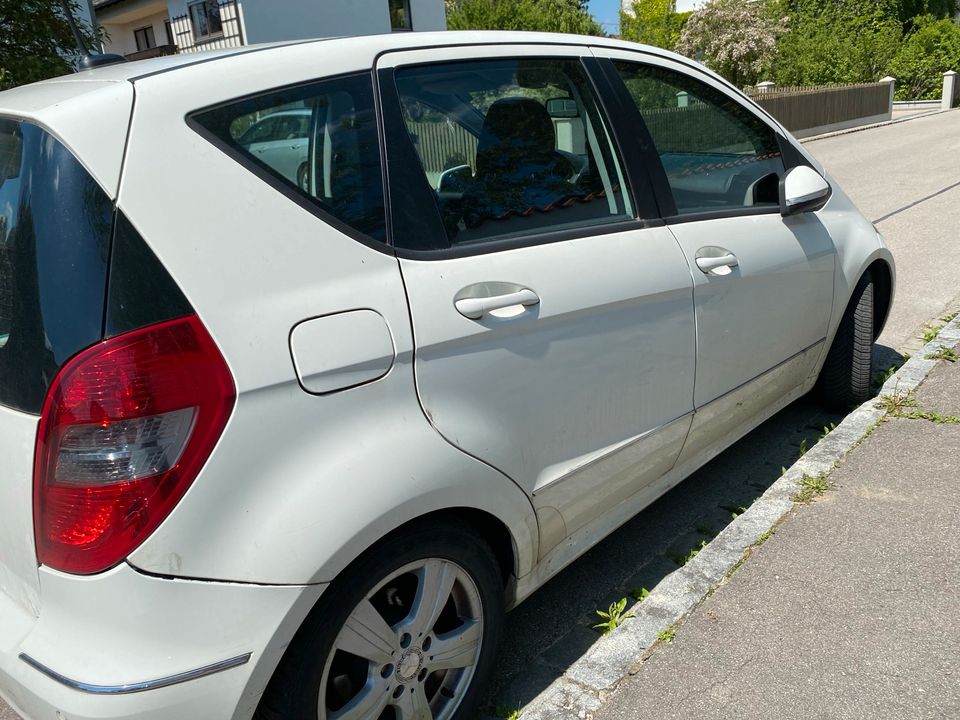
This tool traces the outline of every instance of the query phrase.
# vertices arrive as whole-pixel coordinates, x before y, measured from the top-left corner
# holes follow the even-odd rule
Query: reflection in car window
[[[398,69],[396,79],[409,137],[416,149],[425,178],[435,193],[450,246],[561,229],[579,228],[632,218],[626,183],[587,79],[579,62],[566,59],[508,59],[439,64]]]
[[[691,77],[663,68],[623,61],[615,61],[615,66],[645,122],[661,159],[680,214],[759,206],[778,206],[779,179],[784,174],[784,166],[775,134],[766,124],[730,97]]]
[[[224,145],[230,154],[250,161],[330,215],[354,229],[379,241],[386,241],[383,190],[379,146],[370,75],[362,75],[328,80],[248,98],[194,114],[193,120]]]

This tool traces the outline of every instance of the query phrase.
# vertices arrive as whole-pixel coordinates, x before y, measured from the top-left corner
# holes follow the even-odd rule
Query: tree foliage
[[[936,99],[941,97],[944,71],[951,69],[960,72],[960,26],[947,19],[936,20],[932,15],[916,19],[916,31],[907,38],[890,65],[890,74],[897,78],[897,99]]]
[[[521,30],[568,33],[599,36],[604,34],[602,28],[591,16],[583,0],[447,0],[447,25],[450,30]]]
[[[738,86],[753,84],[762,79],[776,54],[778,38],[788,29],[788,18],[777,14],[774,7],[764,2],[744,2],[740,0],[712,0],[691,15],[682,32],[677,47],[678,52],[700,61]]]
[[[73,36],[64,18],[59,0],[0,0],[0,90],[72,72],[77,53]],[[70,0],[75,17],[79,18],[77,0]],[[92,34],[87,26],[82,29],[92,43]]]
[[[896,0],[793,0],[782,5],[788,7],[791,20],[790,31],[780,38],[773,79],[780,84],[797,85],[868,82],[878,80],[887,74],[889,63],[897,53],[902,33]]]
[[[676,0],[634,0],[630,10],[620,9],[620,34],[623,39],[672,50],[677,44],[684,26],[692,13],[676,13]]]

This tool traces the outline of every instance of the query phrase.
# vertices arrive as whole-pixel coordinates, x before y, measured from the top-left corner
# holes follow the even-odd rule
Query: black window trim
[[[396,197],[389,187],[404,188],[404,193],[416,185],[429,190],[420,167],[420,159],[414,156],[415,162],[401,161],[390,164],[390,147],[396,155],[404,151],[396,144],[404,140],[414,155],[400,111],[400,103],[395,81],[396,66],[380,68],[376,73],[377,96],[382,104],[381,146],[384,152],[383,166],[388,190],[385,195],[388,214],[388,240],[398,258],[416,260],[441,260],[466,257],[662,226],[664,222],[650,193],[638,193],[638,187],[652,187],[652,181],[641,168],[632,168],[615,128],[613,114],[619,111],[618,107],[606,101],[607,83],[586,46],[570,45],[583,51],[578,55],[561,56],[565,59],[579,61],[605,121],[609,123],[606,132],[613,146],[628,186],[634,217],[567,229],[547,229],[518,236],[508,236],[445,248],[418,250],[399,247],[394,239],[393,230],[398,225],[394,210]],[[429,218],[433,227],[424,230],[446,236],[438,208]],[[431,62],[425,54],[425,61],[416,65],[437,65],[475,61],[480,62],[488,58],[477,58],[437,61]],[[522,56],[526,59],[554,59],[559,56],[547,54]],[[497,55],[487,59],[492,60],[510,59],[511,55]],[[430,193],[430,206],[436,209],[436,200]],[[465,47],[497,46],[484,43]],[[641,216],[641,206],[646,214]]]
[[[632,144],[641,146],[655,189],[655,193],[661,208],[661,216],[664,223],[669,225],[725,218],[780,214],[780,208],[773,206],[752,207],[745,206],[682,214],[678,213],[667,175],[650,133],[625,84],[614,66],[614,58],[605,55],[598,58],[605,75],[621,105],[625,105],[625,115],[619,117],[628,123],[619,129],[625,136],[634,138]],[[793,145],[770,120],[765,112],[759,113],[755,104],[746,104],[734,93],[724,92],[725,95],[764,124],[775,137],[786,172],[800,165],[810,165],[809,161]],[[656,67],[665,67],[649,60],[657,57],[638,52],[638,59],[624,61]],[[686,68],[689,75],[699,82],[705,82],[694,72],[696,68],[685,63],[678,63]]]
[[[288,182],[280,179],[265,165],[223,140],[207,129],[196,120],[196,116],[206,112],[223,108],[241,102],[288,90],[294,90],[337,80],[357,78],[366,78],[370,80],[374,106],[376,128],[381,160],[380,165],[381,179],[385,175],[383,161],[383,137],[380,131],[379,106],[376,85],[369,70],[363,70],[327,76],[281,86],[277,86],[235,97],[190,111],[185,115],[185,122],[192,130],[255,176],[308,212],[345,235],[370,248],[389,255],[395,255],[390,244],[390,218],[388,197],[384,195],[385,224],[387,243],[383,242],[359,231],[322,208],[317,201]]]

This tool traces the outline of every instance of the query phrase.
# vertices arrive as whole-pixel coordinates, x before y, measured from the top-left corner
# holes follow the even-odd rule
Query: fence
[[[212,15],[219,18],[220,30],[204,35],[199,34],[190,13],[171,18],[171,26],[179,53],[186,53],[241,46],[245,44],[239,7],[237,0],[208,0],[208,24]],[[215,8],[216,13],[209,13]]]
[[[892,109],[892,81],[875,83],[834,86],[786,87],[771,89],[760,87],[748,91],[754,101],[770,113],[790,131],[800,137],[834,129],[840,129],[889,119]]]

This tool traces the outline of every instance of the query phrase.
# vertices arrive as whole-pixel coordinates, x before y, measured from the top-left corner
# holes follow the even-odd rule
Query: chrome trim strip
[[[187,682],[234,668],[246,664],[253,654],[249,653],[202,667],[197,669],[158,679],[149,681],[116,685],[96,685],[80,682],[66,677],[47,667],[24,653],[20,653],[19,659],[50,678],[74,690],[86,693],[100,695],[125,695],[153,690]]]

